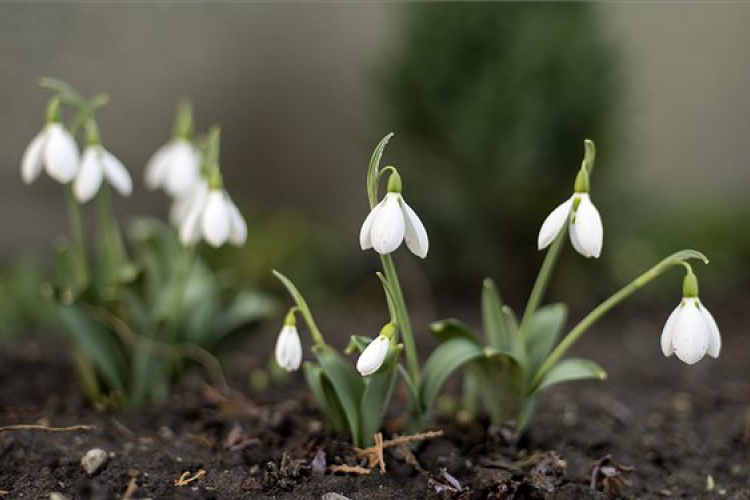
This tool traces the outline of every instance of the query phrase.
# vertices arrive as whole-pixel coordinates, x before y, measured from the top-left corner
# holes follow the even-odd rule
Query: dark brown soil
[[[460,426],[448,420],[434,421],[430,429],[443,429],[446,436],[426,442],[414,452],[425,472],[419,473],[400,452],[386,451],[387,474],[376,471],[364,476],[323,472],[330,464],[356,464],[347,441],[327,434],[299,375],[291,383],[256,396],[236,394],[227,400],[202,387],[196,377],[188,381],[165,407],[136,411],[92,408],[82,400],[62,342],[46,338],[20,342],[0,349],[0,425],[39,423],[55,426],[94,424],[93,431],[58,433],[30,431],[0,433],[0,498],[48,498],[53,491],[72,499],[121,499],[132,481],[130,500],[149,498],[222,499],[244,498],[319,499],[331,491],[353,499],[588,499],[629,498],[750,499],[750,336],[743,334],[740,321],[724,326],[724,351],[719,362],[707,359],[692,367],[661,356],[658,343],[662,318],[606,321],[577,348],[577,353],[598,360],[610,374],[608,382],[571,384],[544,395],[530,433],[514,448],[503,442],[503,429],[487,434],[481,425]],[[84,473],[79,462],[86,451],[97,446],[110,453],[107,463],[91,478]],[[205,475],[181,487],[174,484],[186,472],[189,477],[203,470]],[[597,491],[591,488],[593,469],[599,468],[594,481]]]

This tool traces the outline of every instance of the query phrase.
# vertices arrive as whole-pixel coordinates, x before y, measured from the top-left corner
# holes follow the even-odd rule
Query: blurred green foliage
[[[171,384],[184,373],[188,361],[200,364],[207,371],[211,383],[221,389],[227,388],[218,358],[229,347],[232,335],[245,332],[276,312],[276,303],[271,297],[243,284],[233,270],[211,267],[195,248],[184,248],[173,228],[155,219],[144,218],[134,222],[126,236],[130,257],[120,263],[121,272],[114,273],[114,280],[100,280],[101,266],[94,268],[92,285],[68,302],[65,288],[58,286],[61,302],[58,308],[59,316],[73,342],[75,362],[87,396],[95,400],[112,399],[116,402],[136,406],[152,401],[163,402],[168,396]]]
[[[46,271],[39,258],[32,256],[26,256],[9,263],[5,269],[0,273],[0,339],[27,333],[31,330],[50,323],[54,315],[54,305],[47,297],[42,294],[42,287],[47,279]]]
[[[613,151],[606,134],[616,98],[615,65],[609,45],[604,43],[594,5],[581,4],[499,3],[458,3],[415,4],[406,6],[406,20],[396,54],[384,70],[384,90],[392,129],[416,139],[415,160],[404,176],[404,193],[424,218],[434,244],[427,264],[433,280],[470,293],[484,276],[499,276],[516,284],[530,283],[538,266],[535,253],[536,235],[546,214],[570,195],[582,152],[582,140],[592,137],[600,146],[602,162]],[[607,176],[606,168],[599,170],[596,177]]]

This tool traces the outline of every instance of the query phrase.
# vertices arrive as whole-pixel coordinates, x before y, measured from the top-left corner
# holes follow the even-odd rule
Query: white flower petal
[[[226,195],[227,203],[229,209],[230,221],[230,225],[231,227],[229,240],[233,245],[240,246],[246,242],[247,238],[247,226],[243,217],[238,208],[228,195]]]
[[[588,194],[583,193],[576,195],[580,197],[580,203],[576,212],[571,220],[571,240],[576,250],[584,256],[597,258],[600,256],[603,242],[603,225],[598,211],[591,201]]]
[[[79,172],[74,182],[73,189],[76,199],[81,203],[85,203],[91,200],[97,193],[101,185],[103,177],[103,168],[102,148],[99,146],[89,146],[84,151]]]
[[[672,312],[668,318],[663,329],[661,337],[661,345],[662,351],[665,357],[670,357],[674,352],[674,344],[673,342],[676,322],[681,307],[680,303]]]
[[[173,143],[169,142],[158,149],[152,156],[146,164],[144,181],[147,188],[151,190],[155,190],[162,186],[172,157]]]
[[[291,325],[285,325],[280,332],[275,348],[275,354],[276,360],[279,366],[289,372],[298,370],[301,364],[303,354],[301,342],[296,327]]]
[[[399,200],[400,195],[396,193],[388,193],[385,198],[382,206],[378,211],[372,222],[372,226],[370,234],[372,246],[379,254],[384,255],[392,253],[400,246],[403,241],[405,233],[405,223],[403,213],[400,207]]]
[[[204,212],[205,205],[208,194],[208,189],[206,185],[205,188],[196,191],[189,203],[184,217],[181,221],[179,226],[180,234],[180,239],[183,245],[191,245],[195,244],[199,241],[201,232],[201,219]]]
[[[194,146],[185,140],[177,140],[174,144],[164,180],[164,188],[172,197],[181,197],[190,193],[195,187],[200,177],[199,173],[200,165],[200,155]]]
[[[74,139],[68,131],[60,123],[52,123],[47,126],[47,139],[43,153],[44,163],[48,174],[54,179],[62,184],[66,184],[72,181],[76,176],[79,166],[79,152],[78,147]]]
[[[201,225],[201,231],[207,243],[214,247],[218,247],[224,244],[228,240],[231,231],[230,212],[225,197],[225,193],[220,190],[214,190],[209,193],[204,212],[202,216]]]
[[[704,357],[708,349],[710,337],[711,333],[709,327],[697,305],[697,299],[685,299],[685,303],[679,313],[675,327],[674,343],[675,353],[679,359],[688,364],[694,364]]]
[[[360,356],[357,362],[356,367],[362,376],[368,376],[378,371],[384,362],[388,353],[390,341],[387,337],[379,336],[367,346]]]
[[[375,206],[370,212],[363,223],[360,233],[360,245],[362,250],[366,250],[372,248],[371,233],[373,221],[374,221],[377,213],[385,202],[385,198]]]
[[[714,358],[718,358],[721,350],[721,338],[718,326],[714,318],[710,312],[703,304],[698,301],[700,310],[704,317],[704,319],[708,325],[710,332],[709,344],[707,353]]]
[[[538,249],[542,250],[551,244],[559,234],[568,219],[572,206],[572,196],[553,210],[547,217],[541,226],[538,238]]]
[[[405,224],[405,242],[410,251],[415,255],[423,259],[426,257],[429,249],[429,242],[426,230],[418,216],[402,197],[401,200],[401,205],[404,216]]]
[[[44,129],[35,136],[27,147],[22,158],[21,171],[22,178],[25,183],[29,184],[36,180],[41,172],[43,167],[43,153],[46,137]]]
[[[105,176],[109,184],[123,196],[129,196],[132,192],[132,180],[128,171],[119,159],[106,150],[102,150],[102,157]]]

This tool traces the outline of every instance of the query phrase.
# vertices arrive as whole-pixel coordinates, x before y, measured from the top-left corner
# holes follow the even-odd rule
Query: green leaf
[[[569,381],[591,379],[602,380],[606,379],[606,373],[603,368],[596,363],[591,361],[579,358],[569,358],[559,362],[552,368],[547,373],[538,387],[534,391],[535,393],[553,385]]]
[[[170,376],[168,367],[169,360],[165,359],[162,353],[155,352],[143,343],[139,343],[132,351],[131,389],[130,393],[131,405],[140,406],[147,401],[162,402],[167,398],[169,388]]]
[[[482,317],[484,330],[490,345],[502,352],[508,352],[518,356],[520,351],[517,340],[517,327],[516,322],[511,310],[503,306],[499,293],[494,283],[490,278],[484,279],[482,297]]]
[[[361,419],[360,412],[360,404],[364,388],[364,381],[358,372],[340,354],[330,347],[315,347],[314,351],[322,369],[333,387],[340,402],[347,420],[349,429],[356,444],[359,440]]]
[[[482,403],[489,415],[493,425],[501,425],[507,421],[516,418],[524,401],[524,377],[523,370],[518,360],[511,354],[494,350],[488,350],[486,358],[472,362],[468,373],[472,376],[477,378],[477,385],[481,396]],[[476,365],[479,369],[475,370]]]
[[[369,446],[373,444],[373,436],[381,429],[383,417],[390,401],[396,378],[396,371],[400,354],[403,349],[402,344],[390,349],[383,366],[374,374],[365,378],[365,386],[361,401],[361,419],[360,442],[362,446]]]
[[[368,167],[367,178],[367,186],[368,198],[371,210],[377,204],[378,188],[378,180],[380,163],[385,148],[389,141],[393,137],[394,133],[389,133],[382,139],[376,147],[373,153]]]
[[[479,344],[479,340],[475,333],[465,324],[459,320],[455,319],[448,319],[444,320],[436,321],[430,325],[430,332],[437,338],[439,342],[444,342],[454,338],[465,338],[473,341]]]
[[[525,366],[528,379],[532,380],[537,371],[551,351],[560,335],[564,326],[567,316],[567,307],[563,304],[555,304],[539,308],[530,321],[527,335],[525,340],[527,356]]]
[[[71,306],[60,305],[58,309],[61,321],[72,338],[94,365],[104,381],[110,389],[124,393],[125,385],[126,361],[119,343],[113,334],[100,323],[92,319],[75,305]]]
[[[342,433],[346,431],[348,427],[346,416],[339,400],[333,387],[320,366],[310,362],[304,362],[303,369],[306,380],[314,395],[318,405],[325,417],[328,423],[335,432]]]
[[[485,352],[480,344],[466,338],[457,337],[440,344],[433,352],[424,365],[420,400],[425,410],[431,408],[438,393],[443,384],[452,373],[466,363],[486,356]]]

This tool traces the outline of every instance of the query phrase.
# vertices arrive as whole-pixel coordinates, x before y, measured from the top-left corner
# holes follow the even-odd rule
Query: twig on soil
[[[96,427],[92,425],[77,425],[65,427],[50,427],[45,425],[25,424],[20,424],[18,425],[13,425],[0,427],[0,433],[14,431],[32,431],[55,432],[66,432],[87,431],[94,430]]]
[[[175,356],[189,358],[203,366],[214,383],[225,393],[229,393],[229,387],[218,360],[209,352],[196,344],[188,342],[169,344],[157,341],[140,335],[133,331],[127,323],[112,313],[102,308],[92,307],[93,313],[103,322],[110,327],[124,343],[139,346],[146,346],[147,349],[169,357]]]
[[[379,466],[381,473],[386,473],[386,466],[384,458],[384,449],[388,448],[397,447],[408,448],[407,445],[414,442],[422,441],[443,436],[443,430],[437,431],[430,431],[423,433],[407,436],[400,436],[383,442],[382,433],[377,433],[374,437],[375,445],[364,449],[354,448],[355,455],[357,459],[367,458],[369,470],[373,470]],[[419,471],[421,466],[416,469]]]
[[[135,477],[131,477],[131,479],[126,490],[123,495],[121,500],[130,500],[133,494],[137,489],[136,479]]]
[[[410,450],[408,446],[404,445],[399,447],[399,451],[402,453],[405,462],[413,467],[419,474],[423,475],[427,475],[428,473],[421,465],[418,460],[414,453]]]
[[[191,476],[189,471],[184,471],[178,479],[174,481],[175,486],[179,487],[189,485],[190,483],[202,480],[206,475],[206,470],[201,469]]]
[[[366,468],[357,466],[351,466],[344,464],[340,465],[332,465],[328,467],[328,470],[334,473],[350,473],[362,475],[367,475],[371,473],[371,469]]]

